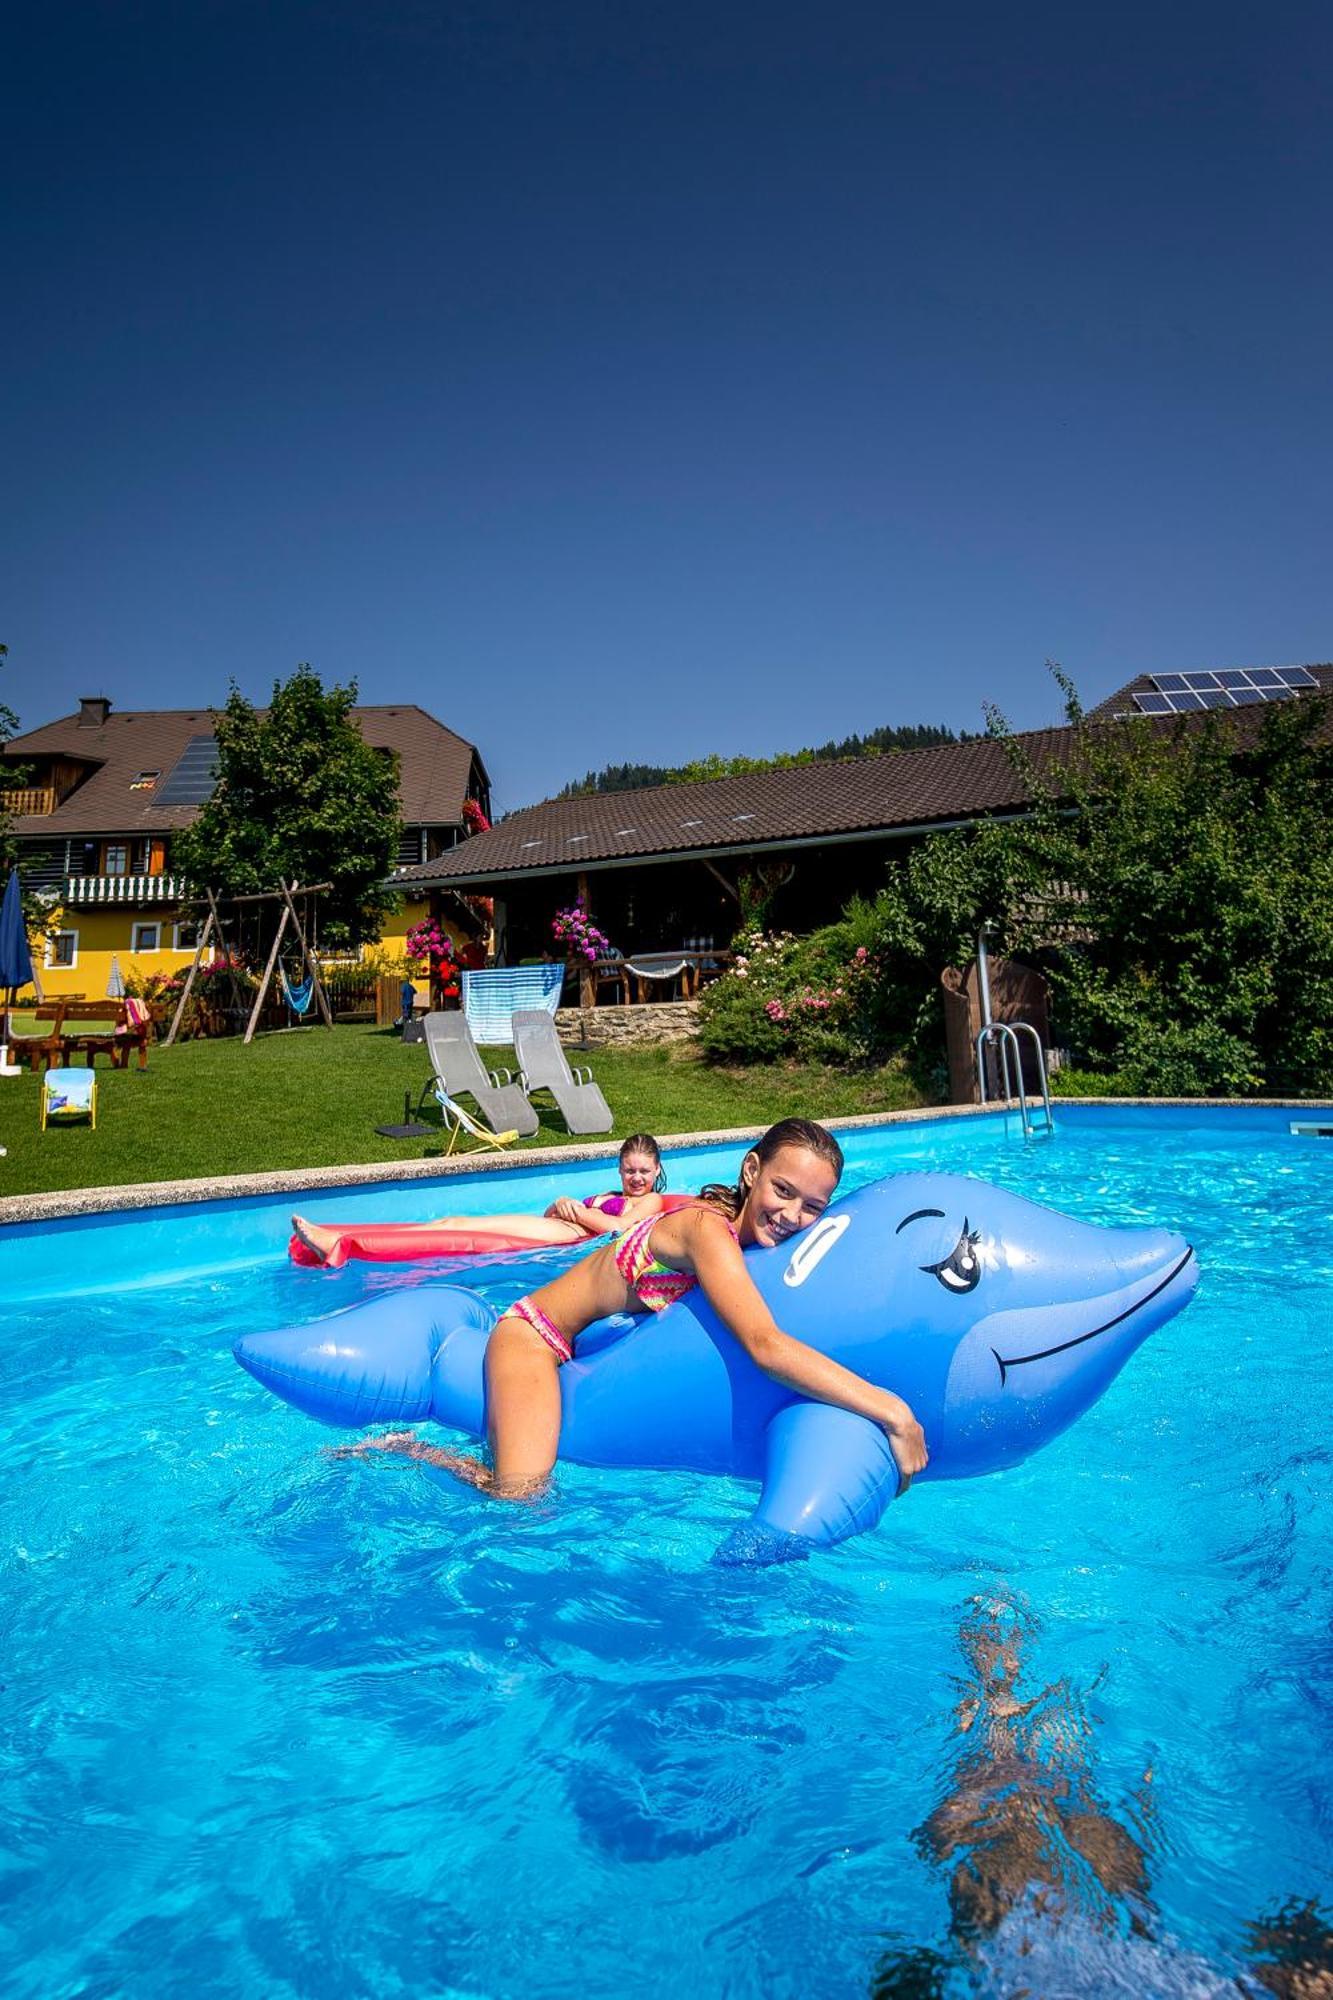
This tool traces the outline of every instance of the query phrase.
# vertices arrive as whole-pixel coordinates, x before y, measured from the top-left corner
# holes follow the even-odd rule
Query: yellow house
[[[173,838],[194,820],[215,784],[213,718],[208,709],[119,711],[101,696],[82,698],[79,711],[11,739],[0,762],[0,785],[12,822],[25,889],[39,891],[52,917],[44,948],[33,942],[45,995],[104,996],[115,958],[124,977],[188,970],[198,942],[198,916],[187,904],[188,885],[172,870]],[[407,705],[359,707],[352,713],[368,744],[397,755],[403,832],[397,868],[434,860],[465,838],[468,817],[490,816],[489,780],[478,750],[419,707]],[[379,949],[401,957],[408,928],[433,913],[461,944],[469,934],[464,909],[456,897],[425,892],[403,899],[387,921]],[[23,787],[4,786],[4,764],[24,767]]]

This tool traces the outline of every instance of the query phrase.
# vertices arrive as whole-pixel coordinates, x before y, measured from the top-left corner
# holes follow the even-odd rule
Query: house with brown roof
[[[739,926],[746,877],[772,891],[769,921],[799,932],[833,920],[854,894],[875,894],[891,854],[932,832],[991,816],[1021,815],[1032,803],[1019,769],[1000,740],[985,739],[704,781],[550,801],[510,814],[492,830],[435,858],[398,869],[393,885],[415,896],[458,890],[494,897],[497,947],[510,963],[551,948],[551,914],[581,894],[597,924],[626,955],[725,944]],[[1094,716],[1147,715],[1162,729],[1206,708],[1235,707],[1245,734],[1267,701],[1333,692],[1333,665],[1137,676],[1099,706]],[[1074,748],[1074,732],[1064,726],[1025,733],[1016,738],[1032,768],[1054,780]]]
[[[85,697],[78,711],[17,736],[6,746],[0,766],[23,767],[23,787],[5,787],[25,887],[39,889],[60,913],[58,928],[46,947],[43,987],[51,993],[104,994],[114,955],[125,974],[177,970],[188,965],[198,939],[194,914],[184,902],[187,886],[172,867],[173,841],[211,795],[215,780],[213,718],[209,709],[118,711],[106,697]],[[489,817],[489,779],[478,749],[415,704],[357,707],[352,714],[368,744],[396,756],[403,831],[398,867],[432,864],[465,837],[464,804],[471,799]],[[406,930],[425,910],[425,900],[409,897],[381,942],[399,953]]]

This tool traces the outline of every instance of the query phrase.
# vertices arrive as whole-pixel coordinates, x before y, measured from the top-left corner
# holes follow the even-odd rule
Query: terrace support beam
[[[712,861],[704,858],[702,862],[703,867],[709,872],[729,897],[740,907],[741,899],[738,888],[729,881]]]
[[[580,957],[579,988],[579,1004],[581,1009],[590,1010],[596,1006],[596,975],[594,966]],[[591,916],[589,896],[588,876],[586,871],[580,871],[577,877],[577,898],[587,914]]]

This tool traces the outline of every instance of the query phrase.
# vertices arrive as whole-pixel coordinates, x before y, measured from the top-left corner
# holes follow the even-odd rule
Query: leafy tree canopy
[[[1333,1078],[1333,825],[1327,806],[1333,767],[1326,701],[1305,698],[1266,707],[1252,735],[1219,711],[1165,726],[1145,716],[1090,723],[1067,688],[1074,735],[1070,762],[1057,783],[1024,769],[1036,807],[1027,818],[941,834],[923,843],[896,869],[866,919],[880,958],[881,1032],[907,1042],[922,1060],[939,1044],[938,976],[945,963],[967,963],[983,919],[993,928],[994,945],[1043,968],[1052,987],[1053,1031],[1083,1069],[1115,1078],[1133,1094],[1194,1096],[1325,1092]],[[1011,754],[1024,767],[1022,746],[1007,736]]]
[[[0,864],[7,871],[15,859],[16,849],[12,837],[12,816],[9,810],[4,792],[0,790]],[[15,712],[0,700],[0,751],[18,731],[19,719]],[[18,766],[5,766],[4,783],[7,788],[16,788],[22,785],[27,774]],[[0,664],[7,660],[8,646],[0,643]]]
[[[233,686],[224,710],[214,714],[219,782],[193,826],[177,837],[174,859],[191,881],[228,895],[275,889],[280,878],[333,884],[318,904],[320,941],[355,946],[377,937],[392,899],[382,887],[395,862],[401,835],[396,760],[366,743],[351,713],[357,698],[356,683],[325,689],[316,671],[303,662],[286,682],[275,682],[270,707],[259,711]]]
[[[969,732],[958,733],[942,725],[890,726],[828,742],[820,746],[762,757],[712,755],[681,766],[671,767],[632,763],[609,765],[566,786],[556,797],[563,799],[597,793],[611,793],[660,785],[758,773],[820,762],[884,754],[906,749],[925,748],[969,739]]]

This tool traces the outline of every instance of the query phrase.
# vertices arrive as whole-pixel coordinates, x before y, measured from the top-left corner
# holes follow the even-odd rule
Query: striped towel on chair
[[[477,1044],[508,1044],[512,1042],[511,1016],[517,1009],[544,1008],[554,1015],[559,1005],[564,976],[564,964],[544,964],[527,967],[504,968],[482,971],[462,971],[462,999],[469,1029]]]

